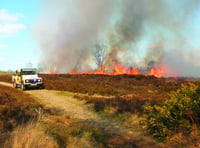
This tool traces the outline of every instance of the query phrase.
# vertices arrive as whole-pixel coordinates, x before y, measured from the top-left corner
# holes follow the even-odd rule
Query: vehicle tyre
[[[13,82],[13,87],[16,88],[17,88],[17,86],[16,82]]]
[[[26,90],[26,86],[22,83],[21,86],[21,88],[24,92]]]
[[[40,89],[44,89],[45,87],[46,86],[42,85],[38,88]]]

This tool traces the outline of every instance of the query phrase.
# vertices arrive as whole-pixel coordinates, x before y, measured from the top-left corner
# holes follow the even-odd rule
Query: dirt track
[[[94,112],[91,111],[85,106],[83,101],[80,101],[76,99],[71,95],[59,95],[63,93],[64,92],[59,91],[49,90],[43,89],[45,90],[29,90],[25,91],[25,93],[29,94],[39,102],[45,105],[45,106],[53,108],[57,108],[64,111],[66,115],[70,116],[70,118],[75,119],[77,119],[83,121],[91,121],[97,123],[99,127],[106,129],[108,129],[122,136],[123,135],[126,140],[130,140],[131,139],[138,142],[136,142],[139,147],[145,147],[145,145],[149,147],[167,147],[163,145],[163,144],[155,142],[155,141],[148,137],[142,136],[137,133],[134,133],[128,129],[124,127],[119,126],[118,124],[108,120],[102,119],[99,115]],[[6,86],[13,87],[11,83],[0,82],[0,85],[4,85]]]
[[[72,118],[83,119],[83,120],[90,119],[95,120],[99,119],[97,115],[94,113],[90,111],[84,106],[83,102],[79,101],[78,101],[71,96],[65,96],[59,95],[60,91],[47,90],[45,89],[43,90],[30,90],[24,91],[24,92],[29,94],[39,102],[47,106],[48,107],[58,108],[63,111]],[[12,84],[3,82],[0,82],[1,85],[5,85],[11,87],[12,87]]]

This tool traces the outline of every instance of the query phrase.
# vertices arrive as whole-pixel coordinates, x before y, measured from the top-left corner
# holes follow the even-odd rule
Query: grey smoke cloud
[[[137,55],[139,53],[144,55],[140,60],[146,67],[150,61],[157,61],[158,65],[164,64],[171,69],[176,69],[179,74],[186,76],[190,76],[186,69],[189,69],[195,72],[195,76],[200,75],[200,70],[194,70],[197,68],[188,55],[193,55],[193,53],[189,52],[193,47],[191,44],[185,43],[188,34],[192,35],[192,31],[194,30],[192,22],[195,18],[194,14],[199,8],[200,1],[196,0],[191,1],[189,0],[133,0],[90,0],[42,0],[41,12],[41,16],[38,20],[35,29],[35,38],[38,40],[42,54],[41,58],[40,67],[45,71],[68,72],[72,70],[83,71],[92,68],[95,62],[93,56],[94,49],[90,46],[97,43],[102,40],[102,34],[111,34],[103,37],[108,47],[106,66],[111,69],[115,65],[123,62],[129,64],[126,66],[134,65],[138,59],[130,59],[119,55],[123,53],[133,53]],[[141,52],[138,46],[144,46],[145,50]],[[179,53],[184,55],[179,58]],[[179,68],[184,67],[184,64],[187,68]],[[172,59],[176,57],[176,61]]]
[[[102,29],[108,25],[113,9],[113,2],[105,0],[98,1],[90,0],[78,0],[74,1],[66,0],[61,0],[57,1],[53,0],[43,0],[43,3],[41,11],[42,15],[37,24],[35,29],[36,31],[35,36],[39,42],[42,53],[41,61],[40,64],[42,69],[47,71],[68,72],[74,69],[80,71],[85,69],[83,68],[88,68],[89,63],[91,62],[91,58],[93,50],[90,46],[98,41],[98,36]]]

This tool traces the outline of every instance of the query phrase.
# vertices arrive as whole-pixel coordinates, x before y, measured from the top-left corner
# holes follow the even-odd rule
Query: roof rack
[[[36,71],[36,68],[22,68],[21,71]]]

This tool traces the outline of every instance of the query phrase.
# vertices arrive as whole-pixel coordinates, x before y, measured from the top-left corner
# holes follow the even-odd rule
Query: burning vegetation
[[[135,0],[113,0],[109,1],[105,0],[98,1],[89,0],[85,1],[79,0],[75,1],[63,0],[58,2],[53,0],[42,0],[41,13],[40,17],[36,23],[35,27],[34,36],[40,45],[41,55],[41,59],[39,63],[40,72],[65,73],[69,73],[73,74],[80,73],[109,74],[113,75],[118,74],[136,74],[153,75],[157,77],[175,77],[179,76],[190,77],[199,77],[200,73],[199,66],[199,51],[200,43],[196,42],[199,37],[199,30],[196,24],[199,24],[197,17],[200,4],[199,0],[179,2],[181,1],[173,1]],[[146,68],[151,61],[155,61],[156,65],[150,69]],[[48,16],[53,16],[53,22]]]
[[[98,70],[93,73],[89,71],[84,72],[80,73],[79,73],[75,71],[70,72],[69,74],[73,75],[76,74],[87,74],[104,75],[126,75],[124,74],[129,75],[139,75],[140,73],[140,72],[139,68],[134,68],[136,69],[129,68],[128,70],[123,66],[115,65],[115,67],[113,71],[114,72],[108,73],[110,72],[106,72],[105,67],[102,67],[102,68]],[[164,77],[165,73],[165,69],[164,66],[159,67],[161,68],[157,68],[153,67],[151,68],[149,73],[144,73],[145,76],[154,76],[159,78]],[[169,77],[177,77],[177,75],[172,75]]]

